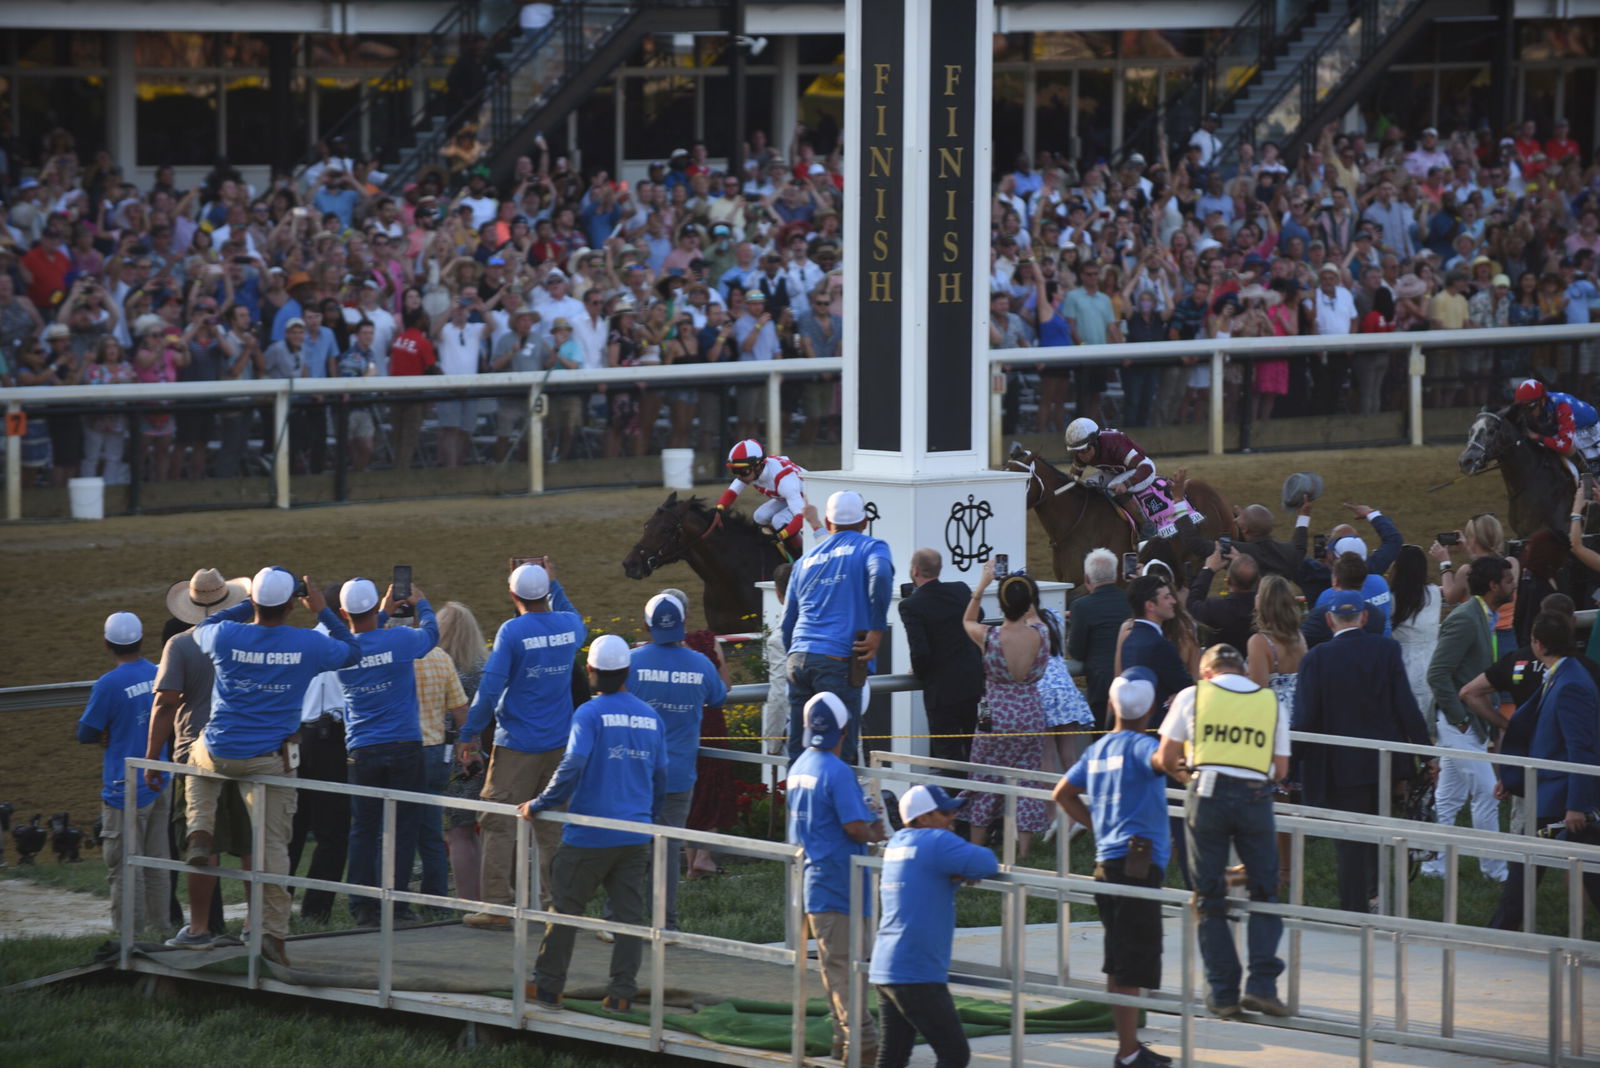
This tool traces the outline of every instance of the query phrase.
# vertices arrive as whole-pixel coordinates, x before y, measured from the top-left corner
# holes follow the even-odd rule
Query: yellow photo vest
[[[1273,757],[1273,744],[1277,721],[1277,700],[1272,690],[1265,687],[1250,693],[1236,693],[1206,680],[1196,685],[1195,716],[1193,738],[1188,747],[1188,764],[1193,769],[1208,767],[1230,767],[1255,772],[1270,777]]]

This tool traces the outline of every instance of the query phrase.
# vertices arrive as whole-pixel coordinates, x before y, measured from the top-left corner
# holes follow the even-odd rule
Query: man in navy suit
[[[1148,728],[1159,729],[1173,696],[1195,685],[1194,681],[1174,644],[1166,638],[1161,625],[1174,617],[1177,597],[1165,577],[1149,573],[1130,583],[1127,596],[1134,615],[1134,623],[1122,646],[1121,665],[1124,672],[1133,667],[1145,667],[1155,675],[1155,696],[1149,716]],[[1170,831],[1174,845],[1173,856],[1186,887],[1191,887],[1184,819],[1180,816],[1171,816]],[[1169,776],[1168,784],[1181,789],[1182,783]]]
[[[1394,639],[1365,631],[1369,613],[1359,590],[1336,590],[1324,613],[1333,638],[1310,650],[1302,662],[1298,678],[1291,730],[1426,745],[1431,741],[1405,673],[1400,646]],[[1295,745],[1306,804],[1357,813],[1377,814],[1380,789],[1394,789],[1395,782],[1411,778],[1416,773],[1410,758],[1394,755],[1391,783],[1379,782],[1377,751],[1339,746]],[[1376,885],[1377,845],[1340,839],[1335,844],[1340,908],[1365,913]]]
[[[1542,611],[1534,620],[1531,639],[1534,653],[1544,668],[1544,680],[1539,692],[1516,710],[1502,740],[1501,750],[1504,754],[1600,765],[1600,692],[1574,652],[1572,619],[1560,612]],[[1542,828],[1561,824],[1560,839],[1600,845],[1600,829],[1593,819],[1600,806],[1600,778],[1541,770],[1536,777],[1537,822]],[[1522,864],[1512,863],[1490,927],[1520,931],[1524,909]],[[1524,769],[1509,764],[1496,766],[1501,781],[1496,796],[1524,792]],[[1586,868],[1583,884],[1591,902],[1600,908],[1600,873]],[[1536,868],[1536,879],[1543,875],[1543,868]]]
[[[1193,685],[1194,681],[1174,644],[1166,638],[1161,626],[1173,618],[1177,601],[1172,588],[1164,578],[1156,575],[1145,575],[1135,580],[1129,587],[1127,595],[1135,621],[1122,646],[1122,670],[1137,666],[1149,668],[1156,677],[1156,693],[1151,715],[1151,727],[1159,727],[1171,698],[1177,693]]]

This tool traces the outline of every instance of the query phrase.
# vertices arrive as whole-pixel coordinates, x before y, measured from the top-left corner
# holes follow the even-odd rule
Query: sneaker
[[[186,844],[185,862],[191,866],[204,867],[209,867],[213,853],[213,836],[211,832],[197,830],[189,834]]]
[[[613,944],[616,938],[612,932],[605,930],[596,930],[594,933],[597,941],[607,944]]]
[[[608,995],[601,1001],[601,1007],[607,1011],[615,1013],[627,1013],[632,1011],[632,1003],[631,998],[625,998],[612,995]]]
[[[510,918],[498,915],[485,913],[470,913],[463,918],[463,923],[467,926],[480,929],[508,930],[512,927]]]
[[[212,937],[212,948],[219,948],[238,947],[245,945],[242,939],[233,935],[223,932]]]
[[[1112,1068],[1166,1068],[1173,1063],[1171,1058],[1158,1053],[1141,1043],[1132,1061],[1123,1060],[1121,1056],[1114,1055]]]
[[[529,982],[525,988],[526,995],[530,1002],[538,1006],[551,1009],[563,1009],[564,995],[541,990],[535,983]]]
[[[1292,1015],[1291,1010],[1275,995],[1259,995],[1246,993],[1241,1000],[1242,1008],[1254,1012],[1276,1017],[1288,1017]]]
[[[191,932],[189,927],[186,923],[175,936],[166,940],[164,944],[172,948],[187,950],[204,950],[213,948],[216,940],[210,933],[202,932]]]
[[[1237,1016],[1241,1011],[1241,1006],[1239,1002],[1220,1003],[1208,995],[1206,1002],[1206,1009],[1218,1018],[1229,1018]]]

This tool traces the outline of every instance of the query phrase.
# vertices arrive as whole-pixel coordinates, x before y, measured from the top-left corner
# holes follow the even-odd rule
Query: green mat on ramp
[[[723,1044],[776,1051],[790,1049],[792,1017],[790,1004],[731,998],[686,1014],[665,1014],[664,1026]],[[1078,1001],[1024,1012],[1025,1030],[1029,1034],[1102,1032],[1114,1029],[1109,1006]],[[1008,1003],[958,996],[953,999],[968,1039],[1011,1033],[1011,1009]],[[832,1032],[829,1007],[824,999],[811,999],[806,1006],[806,1054],[825,1056],[831,1048]],[[612,1013],[603,1009],[598,1001],[567,999],[565,1009],[649,1026],[649,1012]],[[876,997],[869,993],[869,1006],[875,1006]]]

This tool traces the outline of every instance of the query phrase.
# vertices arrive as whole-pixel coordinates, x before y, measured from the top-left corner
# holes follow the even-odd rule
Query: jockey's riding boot
[[[1156,536],[1157,530],[1129,493],[1114,496],[1115,503],[1125,511],[1130,518],[1134,520],[1139,536],[1147,540]]]
[[[798,560],[804,553],[803,536],[797,532],[784,540],[784,547],[791,561]]]

